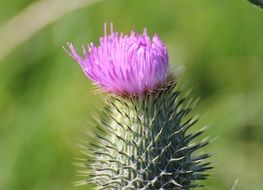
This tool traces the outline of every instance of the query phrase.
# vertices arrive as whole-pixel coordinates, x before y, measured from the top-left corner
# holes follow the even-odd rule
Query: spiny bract
[[[199,182],[207,177],[206,170],[211,169],[210,163],[205,161],[210,155],[208,154],[199,154],[195,152],[208,144],[207,139],[195,144],[192,141],[204,132],[204,129],[188,135],[188,129],[198,121],[190,117],[191,107],[186,101],[186,98],[182,97],[181,92],[177,90],[176,83],[172,80],[168,80],[164,85],[154,92],[149,93],[139,96],[116,96],[112,95],[108,100],[108,105],[105,109],[105,116],[101,121],[100,126],[104,133],[97,134],[97,142],[90,144],[89,149],[85,149],[86,153],[91,154],[91,161],[85,161],[84,165],[90,173],[88,178],[78,182],[79,184],[88,183],[95,183],[98,189],[115,190],[148,190],[189,189],[203,185]],[[88,172],[83,171],[84,174]]]

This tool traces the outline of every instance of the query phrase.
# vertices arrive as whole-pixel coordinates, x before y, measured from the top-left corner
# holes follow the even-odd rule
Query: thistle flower
[[[77,165],[86,168],[80,173],[89,177],[76,183],[78,184],[95,183],[98,189],[113,190],[166,190],[171,189],[186,190],[202,186],[200,181],[206,179],[206,171],[212,168],[206,160],[211,154],[201,154],[197,152],[209,143],[209,140],[194,141],[206,130],[202,129],[196,132],[190,133],[189,129],[199,120],[190,116],[193,105],[182,93],[173,77],[167,77],[168,63],[168,54],[166,48],[157,35],[150,39],[146,32],[140,34],[133,32],[129,35],[118,34],[111,29],[111,34],[107,36],[105,27],[105,36],[100,39],[100,44],[97,48],[94,44],[89,45],[89,53],[83,48],[85,59],[77,54],[72,44],[69,44],[70,54],[81,66],[87,76],[104,90],[116,94],[107,99],[107,105],[104,112],[105,114],[97,125],[103,133],[96,133],[96,141],[87,145],[81,146],[85,155],[91,155],[82,163]]]
[[[88,53],[84,45],[83,48],[84,58],[78,55],[72,43],[68,44],[70,50],[69,54],[79,63],[85,73],[94,83],[99,85],[103,90],[119,94],[141,94],[145,92],[153,91],[156,87],[165,82],[167,77],[168,63],[168,55],[166,47],[157,35],[156,33],[151,40],[145,28],[143,35],[132,31],[130,35],[119,34],[118,32],[114,32],[111,24],[111,33],[107,35],[106,24],[104,27],[104,36],[100,38],[100,44],[97,48],[92,42],[88,47]]]

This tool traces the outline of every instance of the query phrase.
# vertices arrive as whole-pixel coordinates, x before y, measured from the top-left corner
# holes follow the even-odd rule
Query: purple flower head
[[[104,36],[100,38],[100,46],[95,46],[92,42],[88,47],[88,52],[84,46],[83,47],[84,58],[78,55],[72,43],[68,43],[70,50],[69,54],[78,62],[89,79],[102,88],[103,90],[117,94],[126,94],[139,95],[154,89],[165,81],[167,77],[168,65],[168,53],[164,44],[156,34],[151,39],[148,35],[146,30],[141,34],[132,31],[130,35],[119,34],[118,32],[113,32],[113,26],[111,23],[111,33],[107,35],[106,24],[104,27]]]

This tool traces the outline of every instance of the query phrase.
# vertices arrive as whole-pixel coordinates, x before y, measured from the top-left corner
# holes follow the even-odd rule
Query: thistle
[[[192,105],[177,86],[177,80],[168,74],[168,53],[165,45],[156,34],[150,39],[145,29],[142,35],[133,31],[130,35],[114,32],[111,24],[111,31],[108,35],[105,27],[105,34],[100,40],[100,45],[96,46],[91,43],[88,47],[88,51],[83,47],[84,58],[78,55],[72,44],[67,44],[71,50],[67,53],[78,62],[87,76],[103,91],[108,93],[105,110],[98,126],[103,132],[96,134],[96,142],[89,144],[86,153],[90,155],[84,162],[85,169],[84,174],[89,173],[87,179],[81,180],[78,184],[92,183],[96,184],[97,189],[116,190],[149,190],[160,189],[164,190],[173,189],[189,189],[202,186],[201,180],[206,179],[207,175],[206,171],[211,168],[210,163],[205,161],[211,154],[201,154],[197,151],[208,144],[207,139],[199,142],[192,142],[205,131],[203,129],[190,134],[189,129],[197,122],[197,118],[191,118]]]

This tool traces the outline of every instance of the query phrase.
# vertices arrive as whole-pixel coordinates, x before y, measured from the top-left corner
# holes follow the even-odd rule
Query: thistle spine
[[[210,143],[206,140],[196,143],[192,143],[196,138],[202,134],[205,130],[200,130],[194,133],[188,133],[189,128],[195,124],[198,119],[191,118],[190,114],[192,109],[180,92],[176,87],[176,83],[171,79],[156,91],[139,96],[111,96],[107,102],[107,106],[105,109],[105,117],[101,120],[100,127],[104,132],[101,134],[97,134],[97,142],[89,145],[89,153],[91,152],[93,162],[85,169],[91,170],[92,174],[88,180],[81,181],[80,183],[95,183],[98,189],[126,190],[147,190],[160,189],[164,190],[173,189],[189,189],[202,186],[200,181],[206,179],[207,175],[206,171],[212,168],[209,162],[204,161],[211,156],[208,154],[203,154],[199,155],[195,152]]]

